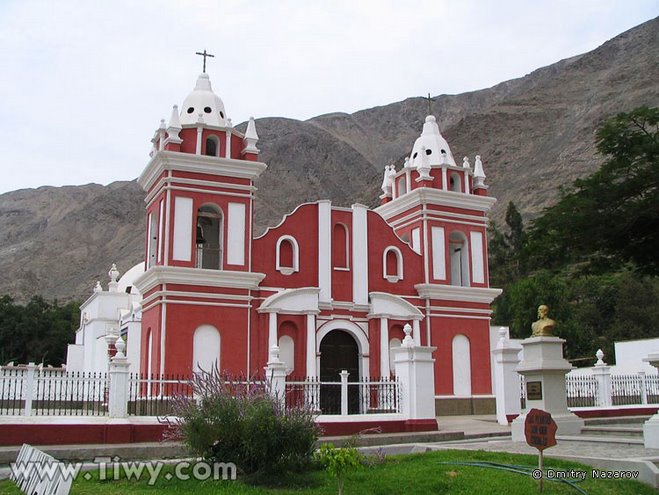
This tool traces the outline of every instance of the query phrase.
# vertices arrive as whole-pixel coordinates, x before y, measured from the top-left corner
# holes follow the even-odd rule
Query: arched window
[[[454,337],[452,341],[453,380],[453,393],[457,396],[471,396],[471,367],[470,344],[469,340],[465,335],[459,334]]]
[[[276,245],[276,269],[285,275],[290,275],[295,272],[299,272],[299,249],[298,244],[295,238],[288,235],[286,235],[279,238]]]
[[[204,371],[208,372],[215,368],[220,370],[221,344],[221,338],[218,329],[211,325],[201,325],[194,331],[193,338],[193,353],[192,372]]]
[[[451,285],[462,286],[469,286],[469,259],[467,241],[466,237],[461,232],[455,231],[450,234],[449,239],[450,280]]]
[[[219,144],[218,140],[216,136],[210,136],[206,139],[205,154],[209,156],[219,156]]]
[[[397,247],[389,246],[383,251],[383,278],[392,283],[398,282],[398,281],[403,279],[403,259],[401,251]]]
[[[222,269],[223,263],[223,216],[221,210],[215,205],[203,205],[197,212],[196,235],[196,267],[206,269]]]
[[[345,270],[349,269],[349,238],[348,227],[342,223],[335,223],[333,231],[333,252],[332,250],[333,265],[334,269]]]
[[[280,359],[285,365],[286,373],[289,374],[294,371],[294,341],[289,335],[285,335],[279,338],[278,344],[280,351]]]
[[[458,172],[452,172],[450,175],[449,186],[450,184],[450,190],[456,192],[462,192],[461,178]]]

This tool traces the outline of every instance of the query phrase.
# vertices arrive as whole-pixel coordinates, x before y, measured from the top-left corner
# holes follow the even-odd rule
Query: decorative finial
[[[403,330],[405,334],[405,336],[401,344],[401,347],[414,347],[415,344],[413,339],[411,335],[412,331],[412,326],[408,323],[406,323],[403,328]]]
[[[115,348],[117,352],[115,355],[115,360],[116,358],[120,359],[125,358],[126,343],[125,342],[123,338],[122,338],[120,334],[116,339],[115,344]]]
[[[422,145],[419,154],[418,159],[420,163],[416,166],[419,173],[419,177],[416,181],[425,180],[429,180],[433,178],[430,175],[430,171],[431,169],[428,158],[425,145]]]
[[[202,56],[203,58],[203,67],[202,72],[205,73],[206,73],[206,59],[207,57],[214,58],[215,56],[209,53],[208,54],[205,48],[203,52],[196,52],[196,54]]]
[[[108,273],[109,278],[110,276],[110,281],[113,283],[117,282],[117,279],[120,273],[118,271],[115,263],[113,263],[109,272]]]
[[[93,291],[95,293],[102,292],[103,290],[102,286],[101,285],[100,281],[96,281],[96,285],[94,286]]]
[[[470,164],[468,156],[465,156],[463,159],[463,168],[468,169],[470,168]]]
[[[411,165],[409,157],[405,157],[403,169],[404,168],[406,169],[411,167]]]
[[[598,349],[595,355],[597,359],[597,361],[595,364],[595,366],[606,366],[606,364],[603,360],[604,354],[602,350],[600,349]]]
[[[166,128],[165,120],[164,118],[160,120],[159,129],[161,130],[165,130]]]

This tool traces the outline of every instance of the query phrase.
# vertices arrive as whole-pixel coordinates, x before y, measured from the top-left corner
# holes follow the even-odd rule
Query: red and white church
[[[487,259],[487,213],[496,201],[488,196],[480,157],[457,164],[433,116],[428,116],[404,166],[399,171],[392,165],[385,167],[380,206],[372,210],[361,204],[338,208],[326,200],[302,204],[262,235],[253,238],[254,182],[267,167],[260,160],[255,122],[251,118],[244,134],[233,128],[222,101],[212,90],[208,74],[202,73],[180,108],[174,106],[168,125],[163,120],[153,136],[151,158],[138,180],[146,193],[147,233],[144,265],[130,270],[118,283],[112,271],[109,292],[99,287],[82,308],[83,318],[75,345],[70,346],[69,369],[83,368],[100,359],[84,348],[86,327],[95,329],[96,342],[105,330],[94,326],[94,300],[112,295],[118,325],[131,324],[126,339],[133,370],[157,374],[185,374],[216,365],[234,375],[258,375],[264,370],[271,348],[277,345],[288,372],[294,377],[317,377],[324,381],[339,381],[339,370],[348,370],[352,379],[387,376],[393,372],[392,351],[404,339],[403,326],[409,322],[416,344],[435,347],[434,383],[437,411],[446,413],[491,412],[494,408],[490,361],[490,304],[501,290],[489,287]]]

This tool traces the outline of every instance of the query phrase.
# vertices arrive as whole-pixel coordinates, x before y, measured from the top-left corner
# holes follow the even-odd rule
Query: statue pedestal
[[[527,411],[535,408],[549,412],[557,425],[559,435],[579,435],[584,424],[584,420],[570,412],[567,407],[566,385],[565,374],[572,369],[572,365],[563,358],[563,344],[566,340],[556,337],[531,337],[522,341],[523,359],[516,368],[517,372],[525,377],[527,396],[525,407],[521,414],[512,423],[512,441],[525,441],[524,426]]]

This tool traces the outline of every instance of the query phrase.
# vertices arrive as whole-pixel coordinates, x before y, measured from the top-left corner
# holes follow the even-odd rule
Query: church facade
[[[260,160],[255,122],[251,118],[244,134],[233,128],[220,98],[212,90],[208,75],[203,73],[179,110],[175,105],[167,125],[163,120],[153,136],[151,158],[137,181],[147,191],[145,269],[133,282],[141,297],[141,330],[128,335],[128,348],[139,348],[139,371],[154,374],[184,374],[216,366],[232,375],[251,376],[261,374],[275,345],[291,377],[314,377],[324,381],[338,381],[340,370],[348,370],[350,382],[369,377],[389,377],[394,372],[391,349],[401,344],[404,324],[412,325],[412,336],[419,345],[434,346],[435,398],[468,400],[472,405],[482,399],[492,401],[490,354],[490,303],[501,291],[489,287],[487,259],[487,213],[496,201],[488,196],[480,157],[457,164],[433,116],[428,116],[401,170],[385,166],[380,207],[372,209],[360,204],[336,208],[329,200],[302,204],[257,238],[252,236],[254,182],[268,166]]]

